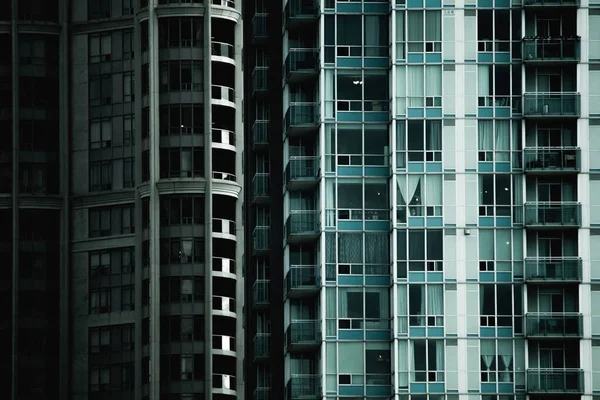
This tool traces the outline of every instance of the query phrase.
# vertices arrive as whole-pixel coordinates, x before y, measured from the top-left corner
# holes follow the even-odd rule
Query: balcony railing
[[[575,228],[581,226],[581,204],[576,202],[534,202],[525,204],[524,222],[526,227],[549,228]]]
[[[318,292],[320,287],[320,278],[319,271],[316,265],[291,265],[286,277],[286,285],[288,296],[292,297],[319,293]]]
[[[256,43],[257,40],[263,40],[267,38],[268,32],[267,27],[268,13],[257,13],[252,18],[253,35],[252,40]]]
[[[582,278],[582,259],[575,257],[563,257],[561,258],[529,258],[525,260],[525,280],[528,282],[546,282],[551,283],[580,282]]]
[[[313,210],[308,210],[306,211],[291,211],[286,223],[286,230],[288,241],[295,241],[295,238],[299,240],[303,238],[312,239],[318,237],[320,230],[320,218],[319,211]]]
[[[235,102],[235,90],[230,87],[218,85],[212,85],[212,100],[223,100],[231,102]]]
[[[583,383],[583,372],[579,369],[529,369],[527,372],[527,391],[530,393],[557,393],[582,393],[584,388]]]
[[[270,232],[270,228],[267,226],[256,226],[253,231],[253,245],[254,255],[264,253],[269,251]]]
[[[318,183],[319,169],[319,157],[311,156],[298,156],[294,157],[291,157],[286,167],[285,172],[288,189],[294,189],[295,186],[300,189],[304,189],[314,184]]]
[[[285,122],[286,132],[288,135],[292,135],[314,130],[318,127],[319,121],[318,102],[291,102],[285,116]]]
[[[557,6],[561,7],[565,6],[570,7],[580,7],[580,0],[523,0],[523,6],[527,7],[528,6]]]
[[[524,106],[523,113],[526,117],[546,118],[567,117],[580,117],[580,93],[543,92],[539,92],[537,93],[525,93],[523,97],[523,102]]]
[[[528,313],[526,316],[526,336],[532,338],[566,338],[570,337],[577,338],[582,336],[582,316],[578,313]]]
[[[228,7],[235,9],[235,1],[233,0],[212,0],[212,4],[221,6]]]
[[[270,333],[257,333],[254,338],[254,355],[255,359],[258,358],[264,358],[268,357],[270,353],[270,349],[271,335]]]
[[[254,390],[253,395],[253,400],[269,400],[270,398],[270,394],[271,390],[270,387],[258,387]]]
[[[293,81],[304,76],[316,76],[319,68],[319,63],[318,52],[316,49],[297,48],[293,49],[290,49],[285,62],[285,74],[289,80]]]
[[[259,279],[254,282],[253,287],[253,305],[256,307],[269,306],[269,301],[270,295],[269,297],[270,280],[264,279]]]
[[[286,340],[289,351],[298,350],[307,350],[317,348],[321,341],[321,335],[320,322],[317,320],[297,320],[291,322],[286,331]]]
[[[308,22],[314,22],[318,16],[319,12],[317,0],[288,0],[284,10],[286,16],[285,20],[288,25],[294,26]]]
[[[234,47],[232,44],[221,42],[211,41],[212,51],[212,55],[215,56],[226,57],[231,59],[235,59],[235,52]]]
[[[254,94],[261,93],[266,93],[268,88],[267,85],[268,67],[260,67],[258,66],[254,68],[252,75],[253,88]]]
[[[268,147],[268,128],[269,120],[256,120],[252,126],[253,136],[253,145],[254,149]]]
[[[525,62],[551,62],[568,61],[577,62],[580,58],[580,37],[576,36],[572,37],[527,37],[523,38],[523,58]]]
[[[270,188],[269,184],[270,180],[270,173],[256,173],[253,178],[252,184],[253,190],[253,200],[255,203],[267,201],[269,198],[269,190]]]
[[[576,172],[580,171],[580,166],[581,152],[579,148],[575,147],[536,147],[534,148],[525,148],[523,152],[524,158],[523,163],[525,171],[530,172],[548,173],[559,172]]]

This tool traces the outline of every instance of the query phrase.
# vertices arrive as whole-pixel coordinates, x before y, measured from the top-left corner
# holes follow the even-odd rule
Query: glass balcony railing
[[[254,358],[264,358],[269,356],[270,352],[270,348],[271,334],[269,333],[257,333],[254,338]]]
[[[287,400],[296,400],[321,399],[321,376],[314,374],[292,374],[286,385]]]
[[[528,282],[546,282],[550,283],[569,282],[580,282],[582,278],[582,259],[575,257],[563,257],[559,258],[529,258],[525,260],[525,280]]]
[[[269,293],[270,285],[270,280],[266,279],[259,279],[254,282],[253,287],[253,305],[256,307],[264,306],[268,306],[270,297]]]
[[[583,383],[583,372],[579,369],[529,369],[527,372],[527,391],[530,393],[554,393],[558,394],[563,393],[582,393],[584,388]]]
[[[523,97],[523,115],[526,117],[550,118],[563,117],[580,117],[580,93],[549,92],[525,93]]]
[[[234,47],[232,44],[221,42],[211,41],[212,51],[212,55],[215,56],[226,57],[231,59],[235,59],[235,52]]]
[[[262,39],[266,39],[268,30],[267,29],[268,13],[256,13],[252,19],[253,35],[252,39],[256,42],[256,40]]]
[[[571,37],[527,37],[523,38],[523,60],[526,62],[551,62],[568,61],[577,62],[580,58],[580,37],[575,36]]]
[[[565,338],[570,337],[577,338],[582,336],[582,315],[578,313],[528,313],[526,316],[526,336],[532,338]]]
[[[576,172],[580,171],[580,166],[581,152],[579,148],[575,147],[537,147],[533,148],[525,148],[523,152],[523,164],[525,171],[530,172],[550,173],[555,172]]]
[[[223,100],[231,102],[235,102],[235,90],[230,87],[219,85],[212,85],[212,91],[211,98],[214,100]]]
[[[316,238],[320,232],[320,218],[319,211],[313,210],[298,210],[296,211],[291,211],[286,223],[286,232],[288,237],[288,241],[291,239],[300,239],[304,237],[308,239]]]
[[[286,277],[286,285],[288,296],[292,296],[305,294],[318,293],[320,286],[320,277],[318,269],[316,265],[291,265]]]
[[[269,251],[270,229],[268,226],[256,226],[253,231],[253,249],[255,254],[261,253]]]
[[[270,398],[270,394],[271,390],[270,387],[258,387],[254,390],[253,395],[253,400],[269,400]]]
[[[321,343],[321,337],[320,322],[316,320],[297,320],[290,323],[286,331],[286,340],[289,349],[295,348],[299,349],[304,348],[313,348]]]
[[[319,12],[317,0],[288,0],[285,9],[286,20],[288,24],[294,25],[295,23],[315,21],[318,16]]]
[[[523,0],[523,6],[527,7],[528,6],[556,6],[563,7],[561,6],[574,7],[580,7],[580,0]]]
[[[581,226],[581,204],[576,202],[568,202],[537,202],[525,203],[524,223],[526,227],[551,228],[575,228]]]
[[[308,183],[312,182],[316,184],[318,182],[319,172],[319,157],[311,156],[297,156],[295,157],[290,157],[285,170],[286,180],[288,185],[301,182]]]
[[[252,75],[253,88],[254,94],[267,92],[268,86],[267,88],[267,83],[268,67],[258,66],[254,68]]]
[[[253,192],[253,201],[256,202],[264,201],[268,200],[269,196],[269,192],[270,186],[269,187],[270,177],[270,173],[256,173],[253,178],[252,184]]]
[[[268,147],[268,128],[269,120],[256,120],[252,126],[253,136],[253,146],[255,149],[259,147]]]
[[[319,123],[319,117],[318,102],[291,102],[285,116],[285,120],[286,134],[291,135],[307,131],[311,131],[317,128]]]
[[[299,77],[303,75],[316,75],[319,65],[318,51],[315,49],[297,48],[289,49],[285,64],[285,74],[289,79]]]

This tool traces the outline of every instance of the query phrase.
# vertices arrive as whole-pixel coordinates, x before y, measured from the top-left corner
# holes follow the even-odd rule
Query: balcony
[[[284,21],[288,29],[301,27],[308,24],[312,24],[318,21],[319,11],[317,0],[288,0],[284,10]]]
[[[525,281],[532,283],[558,283],[562,284],[567,283],[579,283],[582,279],[582,259],[575,257],[564,257],[560,258],[529,258],[525,260]]]
[[[254,68],[252,75],[253,91],[253,95],[256,96],[262,95],[266,95],[268,91],[267,80],[268,71],[268,67],[258,66]]]
[[[211,90],[211,97],[213,101],[224,102],[219,104],[235,106],[235,90],[230,87],[218,85],[212,85]],[[232,103],[234,104],[227,104]]]
[[[211,41],[211,52],[212,56],[218,57],[222,57],[227,58],[231,60],[235,60],[235,50],[233,45],[228,43],[215,41]]]
[[[268,149],[269,145],[268,138],[268,128],[269,120],[257,120],[252,124],[253,140],[253,150],[255,151]]]
[[[287,136],[299,136],[316,132],[320,122],[319,112],[318,108],[319,106],[317,102],[294,102],[290,104],[285,116],[285,132]]]
[[[528,338],[547,339],[574,338],[580,338],[583,332],[582,321],[582,315],[578,313],[528,313],[526,316],[526,335]]]
[[[270,300],[269,302],[270,297],[269,292],[270,284],[270,280],[266,279],[259,279],[254,282],[253,287],[253,307],[256,309],[263,309],[269,306]]]
[[[270,400],[270,391],[271,391],[270,387],[258,387],[254,390],[253,395],[253,400]]]
[[[288,351],[292,352],[299,351],[311,351],[317,349],[321,343],[321,337],[320,322],[316,320],[297,320],[291,322],[286,331],[286,342]]]
[[[572,394],[583,393],[584,384],[583,381],[583,371],[579,369],[529,369],[527,372],[527,392],[533,394]]]
[[[581,204],[576,202],[533,202],[525,204],[524,223],[526,227],[536,229],[564,229],[577,228],[581,226]]]
[[[318,185],[320,168],[319,161],[320,161],[319,157],[311,156],[299,156],[295,157],[291,157],[286,167],[285,172],[286,182],[288,190],[302,190],[311,189]]]
[[[523,0],[523,6],[526,7],[580,7],[580,0]]]
[[[270,173],[256,173],[253,178],[252,184],[253,194],[253,203],[258,204],[262,204],[267,203],[270,199],[269,193],[270,187],[269,183],[270,181]]]
[[[316,265],[291,265],[286,277],[286,284],[287,296],[290,298],[299,298],[318,295],[320,289],[321,283],[319,271]]]
[[[267,27],[268,13],[256,13],[252,19],[252,23],[253,33],[252,40],[254,44],[261,43],[265,42],[268,37],[268,31]]]
[[[565,118],[579,118],[580,114],[580,93],[574,93],[550,92],[541,93],[525,93],[523,97],[523,115],[528,118],[536,119]]]
[[[534,148],[525,148],[523,152],[524,159],[523,160],[524,169],[526,173],[540,175],[578,173],[580,169],[581,152],[579,148],[575,147],[536,147]]]
[[[314,241],[319,237],[320,231],[320,216],[319,211],[313,210],[291,211],[286,223],[285,228],[288,243],[306,243]]]
[[[254,360],[263,360],[268,358],[270,354],[270,349],[271,333],[256,333],[253,341],[254,343]]]
[[[308,79],[318,77],[319,65],[318,51],[314,49],[295,48],[297,49],[290,49],[285,62],[284,69],[284,75],[289,83],[296,83]]]
[[[254,228],[252,236],[253,240],[253,255],[263,255],[268,254],[269,250],[270,232],[270,228],[267,226],[258,226]]]
[[[580,58],[580,37],[574,36],[572,37],[557,37],[553,38],[535,37],[527,37],[523,38],[523,62],[530,64],[541,64],[546,63],[553,64],[558,63],[579,62]]]

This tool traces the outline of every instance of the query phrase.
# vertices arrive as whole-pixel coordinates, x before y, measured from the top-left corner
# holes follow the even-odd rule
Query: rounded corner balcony
[[[319,17],[319,6],[317,0],[288,0],[284,8],[284,14],[283,18],[285,25],[288,29],[300,28],[304,26],[316,23]]]
[[[320,322],[317,320],[294,320],[296,321],[291,321],[286,330],[286,345],[288,352],[294,352],[313,351],[319,348],[321,344],[321,335]]]
[[[526,313],[526,337],[530,338],[555,340],[556,339],[581,338],[583,333],[583,316],[579,313]]]
[[[532,119],[549,119],[580,118],[580,93],[554,92],[538,92],[536,93],[525,93],[523,97],[523,114],[525,118]]]
[[[212,335],[212,347],[214,354],[218,355],[229,356],[236,356],[236,344],[235,337],[228,336],[222,335]]]
[[[212,222],[213,226],[212,233],[218,237],[232,240],[236,240],[236,225],[235,221],[226,219],[217,218],[213,218]]]
[[[321,399],[321,376],[314,374],[292,374],[286,385],[286,400],[316,400]]]
[[[582,280],[582,259],[577,257],[555,257],[551,258],[525,258],[525,282],[540,284],[558,284],[563,285],[568,283],[579,284]]]
[[[218,276],[233,279],[237,279],[236,270],[236,263],[234,259],[232,259],[221,257],[213,257],[212,271]]]
[[[270,248],[269,244],[270,236],[270,226],[256,226],[253,231],[252,235],[253,251],[253,256],[261,256],[268,255]]]
[[[572,369],[559,369],[550,368],[548,369],[527,369],[527,392],[531,394],[550,395],[583,394],[584,382],[583,370],[574,368]]]
[[[236,391],[236,380],[235,376],[223,374],[213,374],[212,386],[213,392],[216,395],[235,396],[231,399],[235,399],[237,394]]]
[[[270,173],[256,173],[253,178],[252,183],[252,202],[255,204],[266,204],[270,202]]]
[[[235,132],[226,129],[212,128],[212,144],[213,148],[217,148],[236,152],[236,137]]]
[[[580,0],[523,0],[523,7],[576,7],[576,8],[580,7]]]
[[[212,11],[213,11],[212,15],[213,17],[224,18],[238,23],[241,19],[241,15],[240,11],[236,7],[236,0],[206,0],[209,1],[213,8]],[[241,3],[241,0],[237,0],[237,1]]]
[[[296,137],[308,134],[312,134],[317,131],[320,123],[319,106],[318,102],[291,102],[285,115],[285,134],[289,137]]]
[[[253,347],[254,351],[253,353],[254,361],[265,361],[269,359],[270,353],[271,333],[256,333],[253,339]]]
[[[253,308],[256,310],[260,310],[268,308],[270,304],[270,280],[266,279],[257,279],[253,285]]]
[[[235,49],[233,45],[228,43],[216,41],[211,41],[211,60],[213,61],[224,62],[230,64],[235,64]]]
[[[535,36],[528,36],[523,38],[523,62],[529,64],[548,64],[550,65],[558,63],[578,63],[580,60],[580,36],[547,37]]]
[[[303,298],[315,296],[319,293],[321,285],[320,273],[319,268],[315,265],[291,265],[286,277],[286,293],[288,298]]]
[[[534,175],[538,175],[575,174],[580,172],[581,154],[580,148],[576,147],[526,147],[523,151],[523,162],[524,170],[527,174]]]
[[[220,105],[228,106],[236,109],[235,100],[235,90],[230,87],[219,85],[211,85],[211,97],[213,104]]]
[[[285,224],[286,239],[289,244],[304,243],[309,243],[314,241],[320,236],[320,213],[316,210],[301,210],[296,211],[291,211],[289,216]]]
[[[236,304],[235,299],[227,297],[221,296],[212,296],[212,310],[214,315],[230,317],[236,318]]]
[[[525,203],[524,225],[528,228],[542,230],[551,229],[578,229],[581,225],[581,203],[564,201],[565,202],[531,202]]]
[[[315,78],[319,75],[319,53],[317,49],[301,48],[290,48],[284,64],[284,75],[288,83],[296,83]]]
[[[320,172],[320,158],[316,156],[291,156],[285,169],[286,186],[289,191],[312,189],[318,185]]]

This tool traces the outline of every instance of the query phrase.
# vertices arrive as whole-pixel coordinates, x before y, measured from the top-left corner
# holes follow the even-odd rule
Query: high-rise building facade
[[[5,55],[0,62],[0,255],[0,370],[3,378],[0,394],[1,399],[127,399],[186,400],[243,398],[242,271],[243,236],[242,231],[242,45],[241,0],[5,0],[0,2],[0,47]]]
[[[245,271],[246,396],[259,400],[341,399],[450,400],[598,399],[600,385],[600,206],[600,0],[291,0],[277,1],[255,0],[246,4],[244,12],[246,220]]]

